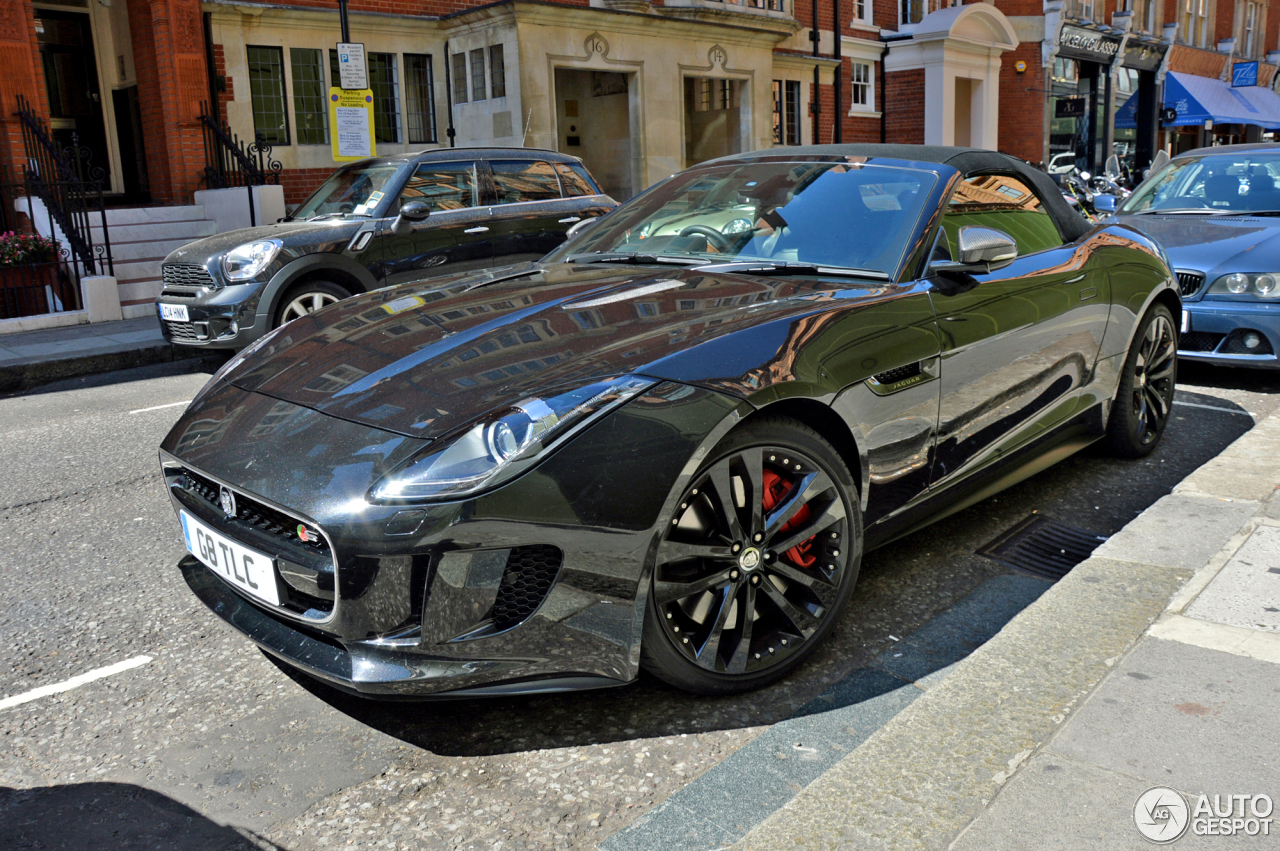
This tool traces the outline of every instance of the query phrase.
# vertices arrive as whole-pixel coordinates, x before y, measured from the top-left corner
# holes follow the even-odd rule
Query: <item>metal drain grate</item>
[[[1032,514],[992,542],[978,550],[978,554],[994,559],[1021,571],[1056,582],[1064,576],[1075,566],[1086,559],[1106,538],[1050,519],[1042,515]]]

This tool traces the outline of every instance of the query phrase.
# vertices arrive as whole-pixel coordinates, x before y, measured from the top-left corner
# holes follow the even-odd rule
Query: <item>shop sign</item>
[[[1097,61],[1110,62],[1118,52],[1121,41],[1120,37],[1068,24],[1063,26],[1059,39],[1059,53],[1065,55]]]
[[[1123,65],[1128,68],[1151,71],[1158,70],[1164,57],[1167,47],[1166,45],[1141,42],[1132,39],[1126,44]]]
[[[1248,62],[1237,62],[1233,64],[1232,73],[1232,87],[1249,87],[1258,85],[1258,61],[1250,61]]]
[[[1058,98],[1055,102],[1055,118],[1082,118],[1085,114],[1086,99],[1082,97],[1074,98]]]
[[[1178,110],[1171,107],[1166,107],[1161,110],[1161,120],[1167,124],[1176,121],[1178,117]]]

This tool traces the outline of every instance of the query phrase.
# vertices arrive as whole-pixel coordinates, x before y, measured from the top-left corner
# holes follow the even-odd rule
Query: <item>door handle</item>
[[[564,218],[557,220],[561,223],[575,223],[581,221],[581,217],[577,216],[569,216],[571,217]]]
[[[1086,276],[1085,272],[1080,274],[1065,281],[1064,280],[1064,284],[1072,284],[1080,282],[1084,280]]]
[[[478,226],[464,230],[464,233],[468,234],[472,234],[481,233],[489,231],[489,228],[484,226]]]

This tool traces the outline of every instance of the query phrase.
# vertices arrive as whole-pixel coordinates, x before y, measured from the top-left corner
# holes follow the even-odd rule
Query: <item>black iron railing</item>
[[[32,108],[24,96],[18,95],[18,114],[21,125],[26,161],[23,167],[22,184],[29,202],[33,223],[37,217],[32,197],[40,201],[48,218],[51,233],[62,245],[63,258],[77,279],[86,275],[114,273],[102,185],[106,178],[104,169],[93,164],[91,151],[79,143],[78,134],[72,133],[70,146],[60,147],[42,118]],[[94,235],[94,228],[100,229],[100,238]]]
[[[200,119],[203,132],[206,165],[204,171],[206,185],[211,189],[247,187],[251,225],[256,225],[256,214],[253,201],[253,187],[278,183],[283,164],[273,158],[271,145],[265,142],[261,133],[256,134],[254,141],[247,143],[231,130],[228,124],[212,112],[207,103],[202,102]]]

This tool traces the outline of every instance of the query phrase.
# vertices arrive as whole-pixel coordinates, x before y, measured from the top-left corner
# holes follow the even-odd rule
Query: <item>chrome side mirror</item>
[[[1017,258],[1017,243],[1007,234],[997,229],[975,225],[960,227],[957,236],[957,259],[952,261],[935,261],[930,268],[936,272],[986,273],[1007,266]]]
[[[1095,212],[1109,214],[1114,214],[1119,204],[1119,200],[1116,195],[1104,193],[1094,196],[1093,202]]]

